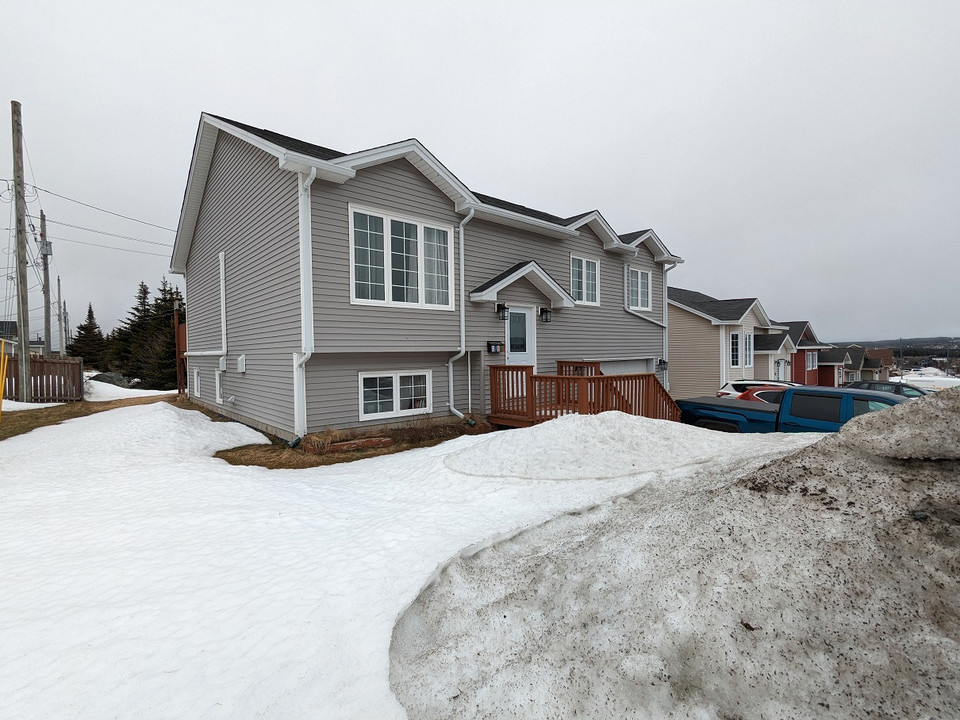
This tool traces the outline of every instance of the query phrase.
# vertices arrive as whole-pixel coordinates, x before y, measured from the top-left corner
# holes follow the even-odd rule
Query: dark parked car
[[[929,391],[915,386],[894,382],[872,381],[853,381],[844,386],[856,389],[863,389],[893,393],[909,398],[918,398],[931,393]]]

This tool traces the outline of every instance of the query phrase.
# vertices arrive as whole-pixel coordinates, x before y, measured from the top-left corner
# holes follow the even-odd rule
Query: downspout
[[[293,354],[294,372],[294,431],[296,438],[292,444],[296,445],[306,432],[307,425],[306,408],[306,387],[305,366],[315,349],[314,306],[313,294],[312,259],[311,186],[316,177],[317,167],[311,167],[309,174],[298,173],[299,258],[300,266],[301,340],[301,350]]]
[[[448,369],[448,407],[452,413],[462,420],[465,416],[454,405],[454,363],[466,354],[466,319],[465,315],[466,299],[464,269],[464,241],[465,225],[471,221],[476,211],[471,207],[466,217],[459,223],[459,244],[458,248],[459,256],[458,270],[459,274],[459,302],[460,306],[459,319],[459,348],[458,353],[448,359],[447,365]]]
[[[219,270],[220,307],[221,323],[221,347],[219,350],[199,351],[189,351],[184,353],[184,357],[220,357],[219,370],[226,370],[227,340],[227,326],[226,311],[225,288],[225,252],[221,251],[218,256]]]
[[[664,263],[662,288],[663,296],[663,317],[664,325],[663,329],[662,358],[666,365],[663,371],[663,385],[665,390],[669,391],[669,347],[668,343],[669,337],[668,329],[669,323],[669,317],[668,282],[667,273],[674,268],[679,263],[674,262],[668,264]]]

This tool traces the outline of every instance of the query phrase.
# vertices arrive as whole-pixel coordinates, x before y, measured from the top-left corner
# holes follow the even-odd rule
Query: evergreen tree
[[[179,290],[171,285],[164,276],[156,296],[151,300],[149,287],[143,282],[139,283],[135,303],[124,321],[106,337],[106,354],[109,368],[131,379],[139,379],[146,388],[166,390],[176,388],[176,364],[175,331],[173,324],[174,308],[177,303],[183,309],[183,297]]]
[[[85,322],[76,328],[76,335],[73,341],[66,348],[68,355],[76,357],[82,357],[86,366],[98,369],[104,369],[104,362],[106,358],[106,345],[104,336],[95,318],[94,311],[90,302]]]

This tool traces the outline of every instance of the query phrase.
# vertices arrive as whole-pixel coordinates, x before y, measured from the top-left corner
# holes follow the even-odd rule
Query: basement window
[[[403,371],[391,373],[359,373],[359,420],[381,419],[432,413],[432,373],[429,369],[420,371]]]

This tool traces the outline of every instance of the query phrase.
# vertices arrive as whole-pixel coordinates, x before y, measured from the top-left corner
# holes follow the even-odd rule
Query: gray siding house
[[[666,272],[682,260],[670,252],[651,229],[618,236],[598,211],[563,218],[471,191],[415,139],[347,154],[213,115],[201,115],[171,262],[171,271],[186,277],[188,389],[195,400],[226,415],[288,439],[327,429],[402,423],[415,419],[489,412],[488,367],[497,364],[534,365],[538,373],[554,373],[558,360],[599,362],[605,373],[657,372],[666,385]]]

